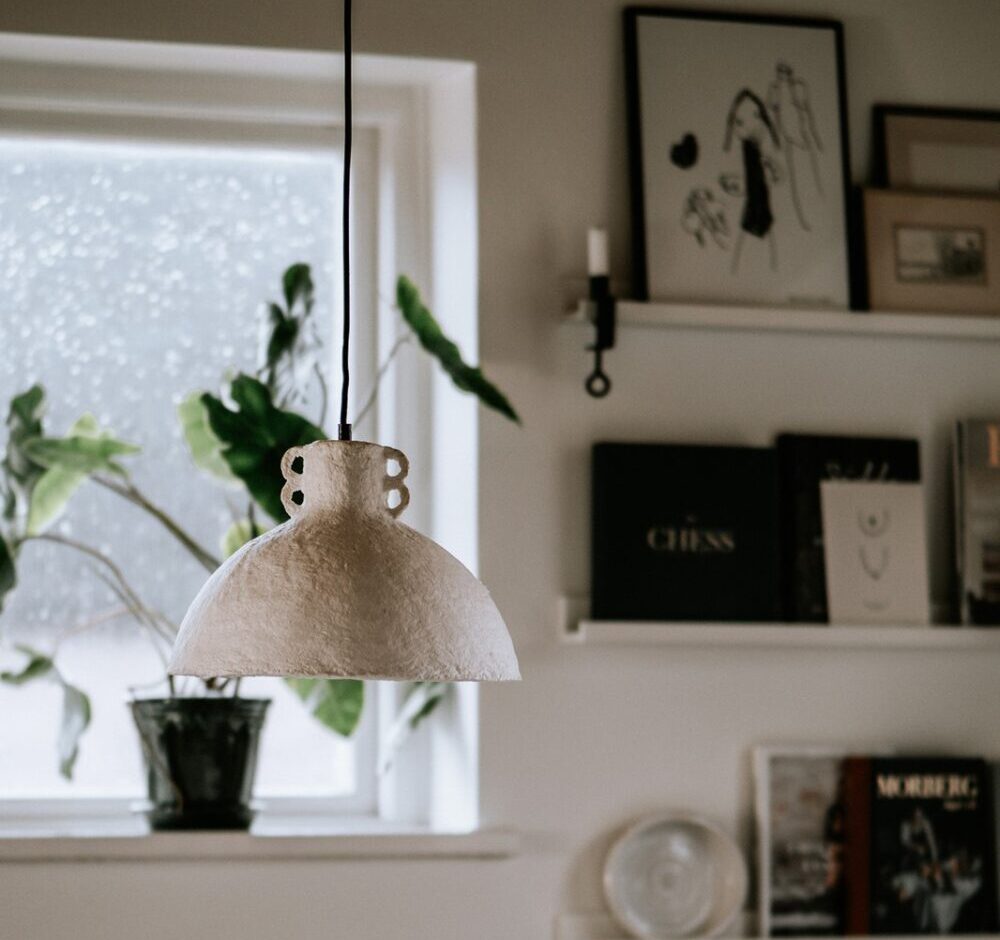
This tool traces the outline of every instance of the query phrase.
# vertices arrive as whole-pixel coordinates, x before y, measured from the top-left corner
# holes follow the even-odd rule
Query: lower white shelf
[[[555,940],[630,940],[628,933],[608,914],[600,912],[581,914],[561,914],[557,916],[555,924]],[[756,914],[748,911],[737,916],[734,923],[721,934],[721,940],[732,940],[753,937],[757,921]]]
[[[560,639],[567,644],[588,645],[650,645],[701,648],[801,648],[951,650],[1000,653],[1000,628],[978,628],[951,626],[833,625],[819,624],[620,621],[586,619],[580,612],[587,607],[585,601],[577,598],[561,598],[560,603]]]
[[[555,928],[555,940],[629,940],[627,933],[608,916],[602,913],[562,915],[557,917]],[[747,911],[731,928],[723,933],[722,938],[750,938],[755,937],[756,915]],[[979,940],[1000,940],[1000,935],[992,934],[967,935],[974,936]],[[917,940],[917,938],[898,935],[893,937],[883,937],[882,940]],[[853,940],[849,936],[841,940]]]

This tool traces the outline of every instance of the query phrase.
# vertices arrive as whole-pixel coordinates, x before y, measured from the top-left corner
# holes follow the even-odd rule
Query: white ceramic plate
[[[630,827],[613,845],[607,856],[604,869],[604,893],[613,916],[631,935],[649,940],[663,938],[715,937],[722,933],[742,910],[747,894],[747,868],[741,852],[728,835],[708,820],[693,815],[672,813],[645,817]]]

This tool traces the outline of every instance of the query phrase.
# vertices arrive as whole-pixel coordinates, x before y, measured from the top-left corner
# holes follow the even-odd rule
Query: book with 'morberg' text
[[[843,776],[846,813],[845,869],[846,906],[845,931],[848,935],[987,934],[996,929],[996,884],[991,772],[983,760],[964,758],[858,758],[846,759]]]

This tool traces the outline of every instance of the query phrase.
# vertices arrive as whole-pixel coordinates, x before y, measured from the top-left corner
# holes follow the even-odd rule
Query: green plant
[[[238,374],[226,381],[219,396],[199,389],[185,398],[178,407],[178,418],[194,466],[225,485],[241,487],[247,495],[246,513],[221,536],[224,557],[269,528],[258,517],[258,510],[278,524],[287,518],[279,497],[283,482],[279,463],[286,449],[325,438],[326,386],[317,360],[322,347],[314,324],[314,287],[309,266],[295,263],[282,276],[283,305],[272,302],[267,307],[267,337],[260,364],[254,375]],[[49,436],[44,426],[45,392],[38,384],[9,402],[7,451],[0,467],[0,493],[3,509],[0,536],[0,608],[18,580],[17,561],[23,546],[34,539],[54,543],[86,556],[132,620],[143,629],[165,661],[178,626],[144,602],[113,558],[89,543],[52,532],[52,527],[78,490],[87,482],[103,487],[142,510],[183,547],[197,564],[212,573],[222,560],[197,542],[183,527],[137,487],[126,464],[141,450],[101,428],[91,415],[83,415],[62,438]],[[371,391],[356,419],[359,423],[375,403],[379,381],[410,334],[438,361],[457,387],[515,422],[520,420],[505,396],[476,368],[464,363],[457,347],[443,333],[410,280],[399,277],[396,302],[409,332],[403,332],[375,377]],[[62,688],[64,704],[59,743],[60,771],[69,779],[92,710],[85,692],[67,683],[56,666],[59,642],[48,653],[23,645],[15,647],[25,658],[20,670],[0,673],[0,682],[19,686],[39,680],[53,681]],[[288,679],[288,683],[317,721],[338,734],[350,736],[360,720],[364,703],[364,683],[349,679]],[[434,710],[447,690],[441,683],[414,683],[410,687],[390,740],[396,744]],[[315,422],[293,409],[306,403],[306,388],[315,381],[320,388],[320,407]],[[238,694],[239,680],[209,679],[202,684],[203,692]],[[190,683],[181,688],[168,676],[170,694],[190,694]]]

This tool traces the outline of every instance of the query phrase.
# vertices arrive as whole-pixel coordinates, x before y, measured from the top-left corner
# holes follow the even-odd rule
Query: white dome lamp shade
[[[245,545],[210,577],[190,607],[180,629],[169,668],[172,674],[199,676],[317,676],[404,680],[511,680],[520,678],[516,655],[503,619],[486,588],[451,554],[397,519],[410,500],[404,481],[409,465],[401,451],[375,444],[349,441],[322,441],[286,452],[282,467],[287,482],[281,495],[290,520]],[[399,493],[399,503],[390,509],[389,493]],[[389,475],[388,462],[399,463],[399,473]]]
[[[281,464],[286,483],[280,497],[291,519],[243,546],[210,577],[192,603],[182,623],[168,668],[170,674],[203,677],[281,676],[450,681],[520,679],[518,663],[507,628],[488,591],[467,568],[440,546],[397,520],[410,500],[405,482],[409,461],[398,449],[353,440],[348,416],[350,307],[351,27],[351,0],[344,0],[345,54],[345,122],[342,237],[344,291],[342,373],[338,438],[288,450]],[[400,465],[397,473],[389,474],[390,461]],[[398,502],[390,506],[390,493],[398,493]]]

